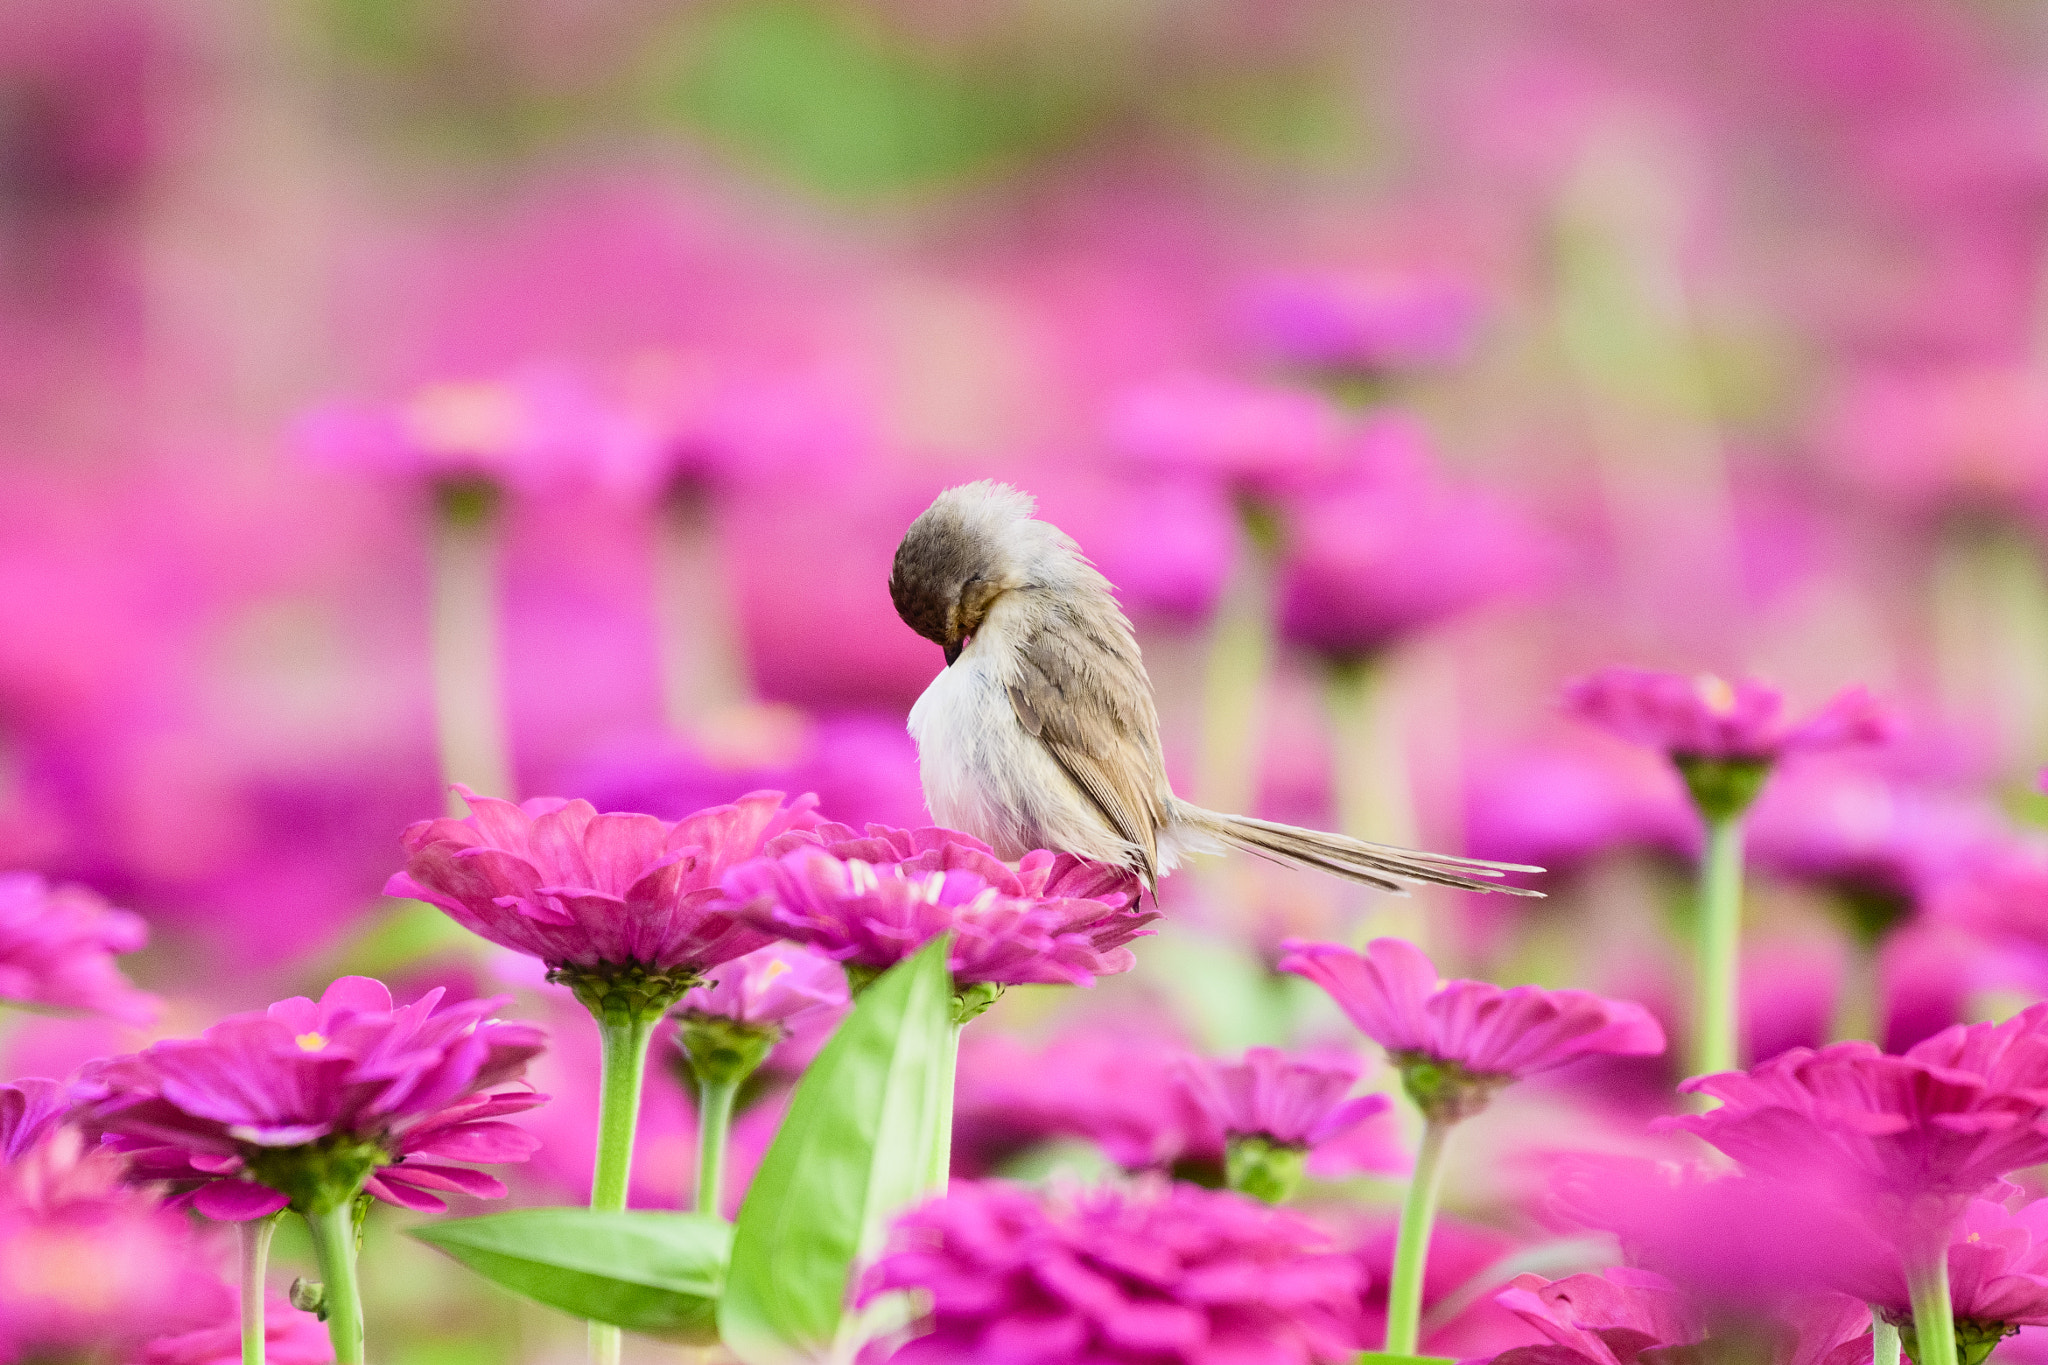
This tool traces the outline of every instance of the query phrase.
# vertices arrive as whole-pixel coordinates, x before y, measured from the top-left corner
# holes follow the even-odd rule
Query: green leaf
[[[949,936],[942,936],[873,983],[798,1083],[779,1133],[753,1178],[735,1226],[730,1273],[717,1315],[724,1344],[748,1365],[774,1365],[823,1357],[844,1349],[855,1328],[843,1313],[853,1268],[878,1250],[891,1218],[927,1194],[930,1138],[951,1031],[952,989],[946,966]]]
[[[411,1230],[412,1237],[438,1248],[488,1280],[525,1297],[584,1318],[670,1339],[707,1343],[716,1339],[717,1301],[722,1290],[732,1230],[723,1220],[704,1214],[659,1212],[601,1212],[579,1207],[549,1207],[438,1221]]]
[[[1359,1353],[1353,1365],[1457,1365],[1456,1358],[1400,1354],[1396,1353],[1367,1351]]]

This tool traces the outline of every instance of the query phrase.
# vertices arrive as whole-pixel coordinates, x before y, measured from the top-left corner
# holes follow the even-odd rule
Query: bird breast
[[[911,710],[908,728],[918,748],[921,779],[927,805],[936,823],[971,834],[1011,861],[1036,848],[1049,848],[1109,862],[1124,862],[1130,852],[1048,751],[1021,725],[1008,693],[1017,673],[1016,643],[998,611],[989,618],[952,665],[936,676]]]

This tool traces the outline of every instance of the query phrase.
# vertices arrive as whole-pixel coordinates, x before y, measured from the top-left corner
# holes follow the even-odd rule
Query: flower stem
[[[266,1365],[265,1279],[271,1242],[281,1214],[273,1214],[241,1224],[240,1230],[240,1326],[243,1365]]]
[[[457,483],[439,489],[433,545],[431,632],[437,742],[443,783],[464,783],[485,796],[515,797],[498,677],[496,492],[485,484]],[[459,813],[455,797],[450,794],[451,813]]]
[[[1873,1365],[1900,1365],[1901,1353],[1901,1339],[1898,1327],[1888,1321],[1881,1310],[1872,1307],[1873,1338]]]
[[[962,1025],[955,1023],[950,1029],[944,1048],[944,1054],[938,1077],[929,1185],[933,1194],[943,1196],[949,1189],[953,1138],[954,1103],[957,1078],[958,1054]]]
[[[724,1177],[732,1114],[740,1083],[737,1079],[700,1081],[698,1089],[698,1133],[699,1153],[695,1205],[698,1212],[722,1217]]]
[[[710,501],[702,489],[677,488],[661,501],[654,530],[654,575],[659,625],[658,645],[664,711],[672,731],[693,733],[719,713],[745,703],[752,692]]]
[[[337,1365],[364,1365],[364,1321],[356,1271],[354,1199],[345,1199],[332,1209],[304,1214],[310,1231],[325,1293],[325,1314]]]
[[[1958,1365],[1958,1354],[1945,1245],[1938,1247],[1908,1266],[1908,1282],[1912,1304],[1916,1347],[1916,1365]]]
[[[1243,535],[1238,565],[1215,616],[1205,670],[1202,726],[1196,777],[1198,799],[1215,810],[1249,811],[1256,793],[1259,734],[1268,667],[1274,648],[1275,555],[1255,534]]]
[[[1452,1124],[1429,1119],[1425,1124],[1401,1215],[1389,1290],[1385,1351],[1390,1354],[1413,1355],[1417,1351],[1422,1304],[1424,1273],[1443,1174],[1444,1150]]]
[[[1700,876],[1692,1075],[1703,1075],[1734,1070],[1738,1064],[1739,951],[1743,884],[1743,828],[1738,815],[1707,820],[1707,845]]]
[[[601,1037],[601,1090],[591,1209],[605,1211],[622,1211],[626,1208],[647,1053],[659,1015],[650,1019],[624,1014],[598,1018]],[[589,1328],[589,1356],[594,1365],[616,1365],[621,1353],[621,1333],[618,1327],[592,1322]]]

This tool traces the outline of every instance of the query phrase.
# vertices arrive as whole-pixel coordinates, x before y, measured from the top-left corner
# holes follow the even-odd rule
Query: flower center
[[[1702,674],[1695,679],[1695,691],[1703,705],[1714,715],[1724,717],[1733,713],[1736,708],[1737,700],[1735,689],[1724,679],[1716,675]]]
[[[308,1052],[316,1052],[324,1049],[329,1040],[321,1033],[315,1031],[298,1035],[295,1039],[297,1046],[301,1049]]]

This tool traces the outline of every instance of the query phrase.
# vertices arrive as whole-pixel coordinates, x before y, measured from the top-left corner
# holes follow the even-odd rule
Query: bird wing
[[[1139,850],[1146,884],[1156,881],[1157,832],[1168,817],[1168,794],[1159,742],[1156,709],[1135,641],[1127,633],[1093,627],[1064,611],[1035,630],[1017,650],[1018,672],[1007,690],[1019,722],[1041,742],[1117,834]]]

